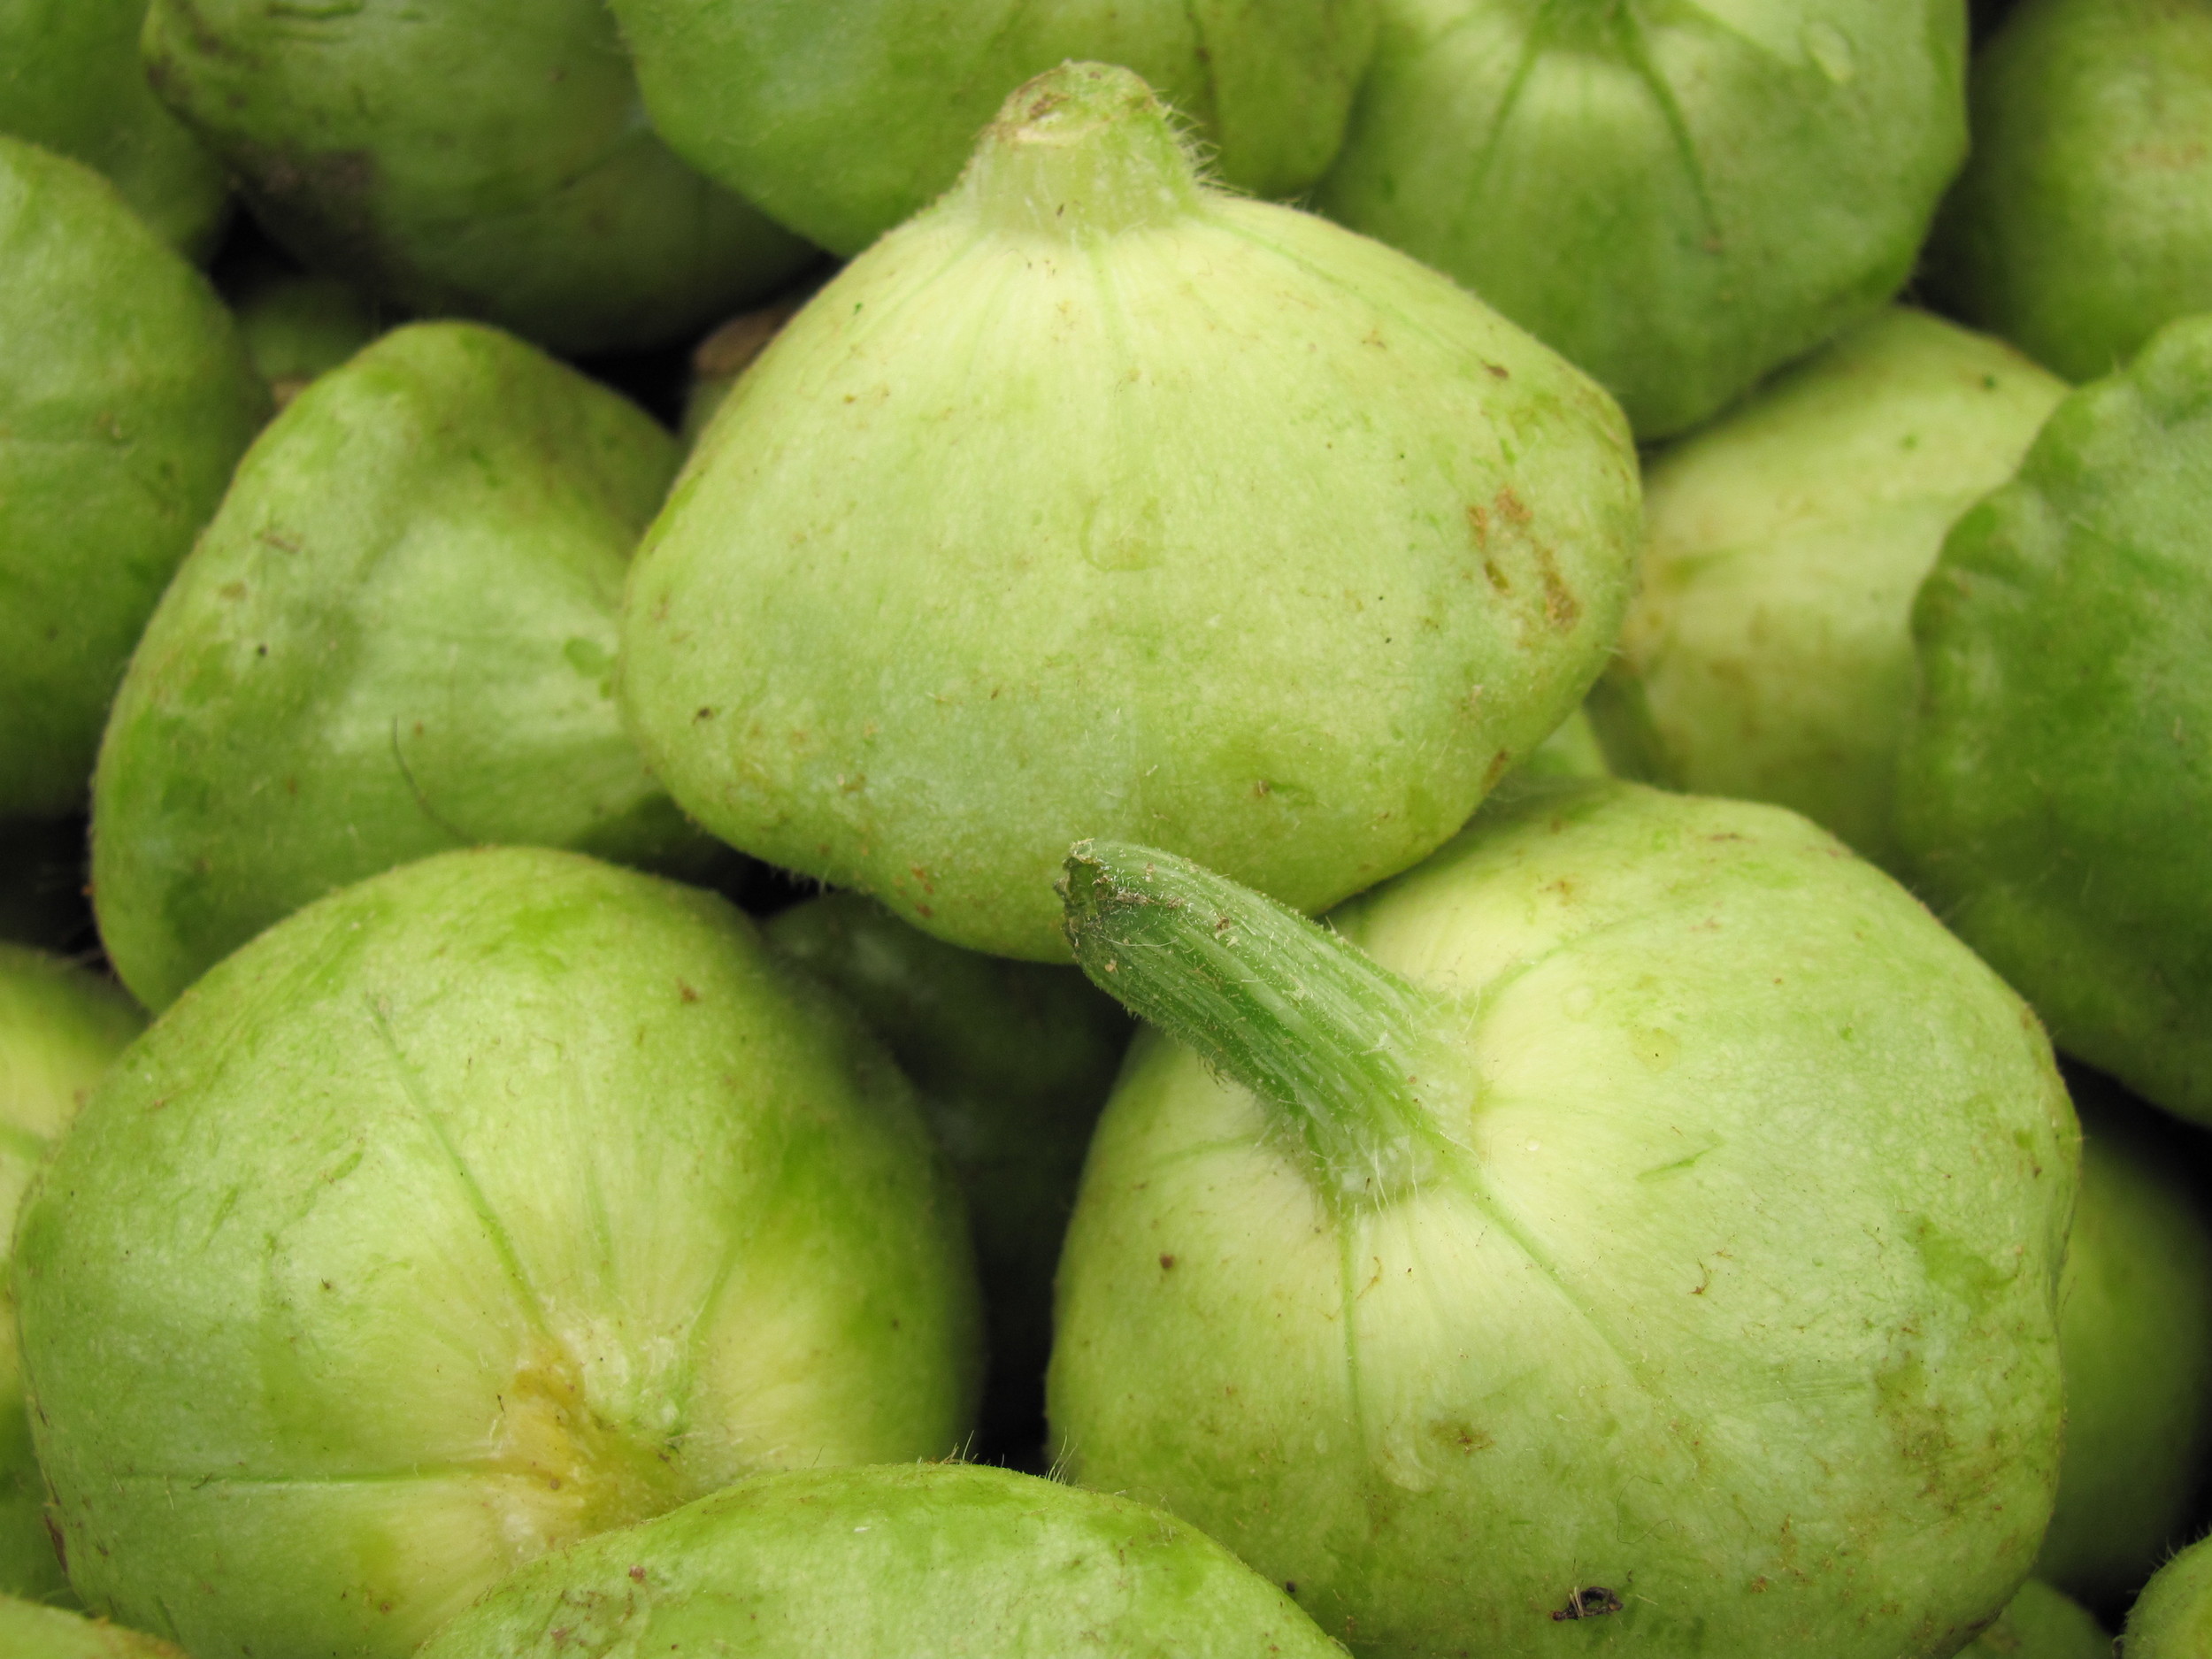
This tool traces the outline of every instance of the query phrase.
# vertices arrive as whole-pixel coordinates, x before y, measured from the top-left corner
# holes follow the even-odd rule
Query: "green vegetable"
[[[232,170],[257,219],[296,258],[411,312],[481,317],[570,354],[644,346],[678,339],[786,280],[813,257],[806,246],[676,159],[644,120],[631,66],[603,0],[445,0],[433,8],[260,0],[152,0],[142,39],[148,72],[161,95]]]
[[[175,1647],[154,1639],[58,1609],[38,1606],[0,1594],[0,1650],[13,1659],[186,1659]]]
[[[495,842],[564,846],[629,862],[651,862],[698,839],[646,770],[612,701],[618,606],[631,547],[662,497],[678,457],[668,434],[634,405],[512,338],[472,324],[428,324],[397,330],[316,383],[277,419],[245,460],[220,511],[164,598],[119,695],[101,757],[94,813],[94,887],[103,939],[123,979],[152,1008],[165,1007],[213,963],[288,913],[347,882],[453,846]]]
[[[2205,1539],[2179,1552],[2153,1577],[2129,1612],[2120,1647],[2127,1659],[2199,1659],[2212,1647],[2212,1539]]]
[[[2091,1614],[2060,1592],[2032,1578],[2023,1585],[1999,1618],[1962,1650],[1962,1659],[2112,1659],[2115,1645]]]
[[[1637,527],[1634,460],[1617,411],[1589,381],[1441,277],[1321,219],[1203,188],[1162,108],[1128,71],[1071,65],[1033,81],[987,134],[960,188],[854,262],[787,326],[729,395],[638,555],[625,613],[623,700],[656,773],[699,822],[749,853],[872,896],[939,938],[1003,955],[1064,960],[1052,873],[1077,834],[1141,832],[1308,909],[1327,904],[1416,861],[1455,830],[1494,783],[1569,713],[1599,668],[1625,604]]]
[[[81,165],[32,146],[0,137],[0,818],[60,816],[81,802],[110,697],[160,592],[220,497],[234,465],[268,412],[268,394],[249,364],[228,314],[204,279],[125,206],[111,185]]]
[[[1973,64],[1971,159],[1939,219],[1930,250],[1930,287],[1968,319],[2008,336],[2058,373],[2078,381],[2108,373],[2135,354],[2163,324],[2212,307],[2212,7],[2200,0],[2023,0]]]
[[[1363,1654],[1640,1655],[1942,1655],[1995,1615],[2026,1573],[2051,1510],[2062,1406],[2054,1294],[2075,1187],[2077,1126],[2039,1028],[2018,999],[1895,885],[1793,814],[1604,783],[1558,787],[1490,811],[1422,867],[1338,910],[1330,933],[1187,863],[1129,847],[1080,847],[1068,863],[1069,920],[1087,972],[1190,1047],[1142,1036],[1095,1136],[1061,1268],[1050,1415],[1071,1479],[1163,1505],[1218,1537]]]
[[[631,45],[655,123],[694,165],[760,204],[774,218],[841,255],[852,256],[954,185],[979,131],[1022,82],[1070,58],[1123,64],[1147,79],[1195,128],[1225,183],[1262,196],[1289,196],[1310,188],[1333,158],[1374,35],[1375,0],[1056,0],[1042,5],[1011,0],[611,0]]]
[[[1450,273],[1596,377],[1619,398],[1641,440],[1671,435],[1702,422],[1769,372],[1870,313],[1901,285],[1965,147],[1963,0],[1742,0],[1723,6],[1525,3],[1522,0],[1382,0],[1383,32],[1340,159],[1318,193],[1324,211]]]
[[[366,880],[294,914],[214,970],[144,1036],[88,1103],[24,1210],[16,1241],[24,1364],[73,1583],[88,1606],[176,1641],[198,1659],[319,1653],[399,1659],[503,1575],[550,1548],[682,1504],[753,1471],[943,1456],[967,1431],[977,1360],[975,1294],[964,1226],[902,1077],[826,995],[794,983],[739,914],[710,895],[550,849],[448,853]]]
[[[1916,884],[1958,933],[2036,1005],[2058,1045],[2168,1110],[2212,1121],[2212,849],[2203,828],[2212,818],[2212,546],[2203,529],[2212,508],[2212,318],[2174,324],[2126,372],[2070,395],[2044,426],[2015,480],[1960,520],[1916,600],[1913,624],[1923,692],[1901,764],[1895,822]]]
[[[226,216],[228,188],[223,167],[153,95],[141,65],[139,42],[147,0],[0,0],[0,131],[71,157],[107,175],[134,211],[182,254],[198,259],[210,253]]]
[[[2189,1152],[2131,1114],[2115,1090],[2077,1082],[2085,1129],[2083,1182],[2060,1289],[2060,1340],[2067,1402],[2066,1440],[2056,1508],[2036,1563],[2037,1576],[2070,1593],[2101,1603],[2124,1604],[2193,1524],[2212,1440],[2212,1226],[2185,1171]]]
[[[1897,754],[1911,717],[1916,674],[1909,619],[1913,598],[1953,522],[1979,497],[2009,480],[2039,426],[2067,388],[2008,347],[1915,311],[1886,310],[1763,388],[1729,414],[1658,456],[1647,469],[1643,584],[1593,706],[1613,750],[1632,773],[1691,792],[1773,802],[1804,813],[1886,868],[1900,862],[1889,820]]]
[[[695,445],[737,380],[803,304],[803,298],[789,298],[733,318],[711,333],[693,350],[691,377],[682,412],[680,439],[687,450]]]
[[[22,1194],[41,1159],[115,1058],[143,1025],[143,1016],[107,981],[44,952],[0,943],[0,1609],[10,1594],[47,1600],[65,1594],[65,1581],[46,1528],[43,1485],[34,1452],[20,1372],[6,1245]],[[0,1651],[16,1659],[17,1649],[0,1639]],[[6,1635],[4,1613],[0,1611],[0,1638]]]
[[[236,301],[239,327],[257,371],[268,381],[279,406],[288,405],[315,377],[341,365],[379,333],[374,309],[350,285],[334,278],[285,273],[254,283]]]
[[[757,1477],[651,1522],[592,1540],[522,1571],[449,1625],[424,1649],[422,1659],[606,1659],[643,1654],[935,1659],[943,1655],[1040,1655],[1095,1652],[1145,1659],[1182,1655],[1306,1659],[1342,1654],[1279,1591],[1202,1534],[1147,1507],[987,1466],[926,1465]]]
[[[933,940],[858,895],[828,894],[780,913],[764,927],[771,942],[849,998],[918,1088],[925,1112],[970,1205],[988,1324],[991,1365],[982,1417],[984,1434],[1002,1443],[987,1450],[1026,1453],[1042,1438],[1042,1379],[1050,1348],[1053,1278],[1091,1130],[1109,1093],[1130,1034],[1126,1015],[1072,968],[994,959]]]

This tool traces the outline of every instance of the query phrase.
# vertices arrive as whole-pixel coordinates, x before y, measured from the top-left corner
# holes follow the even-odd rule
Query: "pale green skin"
[[[1208,1538],[1148,1507],[987,1466],[926,1465],[762,1476],[621,1533],[603,1536],[524,1571],[438,1633],[421,1659],[627,1659],[630,1655],[759,1655],[761,1659],[939,1659],[941,1655],[1052,1655],[1096,1652],[1126,1659],[1322,1658],[1343,1654],[1285,1595]]]
[[[1954,929],[2037,1007],[2059,1046],[2173,1112],[2212,1123],[2212,317],[2170,325],[2125,372],[2070,395],[2044,426],[2015,480],[1961,518],[1916,599],[1912,623],[1923,692],[1901,758],[1894,820],[1915,886]]]
[[[190,257],[204,257],[224,221],[228,190],[223,167],[156,97],[147,82],[138,52],[147,0],[0,0],[0,131],[70,156],[109,176],[134,210],[165,240]]]
[[[399,1659],[507,1572],[550,1548],[677,1506],[751,1472],[944,1456],[967,1431],[978,1355],[975,1294],[964,1225],[904,1081],[848,1014],[789,976],[739,913],[712,895],[549,849],[505,849],[446,854],[357,884],[287,919],[214,971],[132,1048],[88,1103],[22,1212],[16,1253],[25,1369],[73,1586],[88,1605],[210,1658],[314,1653]]]
[[[2124,1603],[2190,1530],[2212,1443],[2212,1225],[2184,1171],[2185,1153],[2083,1097],[2085,1149],[2082,1187],[2060,1290],[2060,1335],[2067,1400],[2066,1440],[2056,1508],[2036,1563],[2036,1576],[2071,1594],[2101,1603]]]
[[[176,1647],[158,1640],[60,1609],[35,1605],[0,1594],[0,1651],[12,1659],[186,1659]]]
[[[1647,466],[1643,583],[1593,706],[1615,754],[1630,774],[1689,792],[1770,802],[1802,812],[1886,868],[1901,863],[1889,821],[1897,755],[1916,696],[1910,606],[1953,522],[1982,495],[2007,481],[2065,386],[2008,346],[1917,311],[1892,307],[1860,325]]]
[[[1195,858],[1301,909],[1320,909],[1417,860],[1461,826],[1488,788],[1570,712],[1601,665],[1626,602],[1638,525],[1634,458],[1617,409],[1584,377],[1437,273],[1317,218],[1202,188],[1134,78],[1078,66],[1012,103],[957,191],[856,259],[784,329],[723,403],[636,558],[625,615],[623,701],[656,772],[694,818],[743,851],[872,895],[937,937],[1002,955],[1065,960],[1052,883],[1071,841],[1119,833]]]
[[[1075,968],[988,958],[929,937],[856,894],[826,894],[782,911],[763,927],[771,943],[849,999],[919,1089],[925,1112],[969,1203],[988,1323],[990,1365],[980,1427],[992,1452],[1029,1455],[1042,1434],[1042,1379],[1051,1345],[1053,1277],[1091,1131],[1110,1092],[1133,1031],[1127,1015]]]
[[[814,257],[812,250],[676,158],[644,121],[630,64],[603,0],[445,0],[428,9],[404,0],[354,0],[305,8],[259,0],[152,0],[142,40],[147,70],[157,91],[230,168],[261,224],[302,261],[420,315],[464,314],[498,323],[567,354],[647,346],[682,337],[778,285]]]
[[[2088,1611],[2047,1584],[2033,1579],[2024,1583],[1997,1620],[1962,1651],[1962,1659],[2113,1659],[2113,1641]]]
[[[2023,0],[1975,61],[1971,86],[1973,156],[1939,218],[1929,251],[1931,288],[1962,317],[2008,337],[2061,374],[2082,381],[2112,372],[2169,321],[2212,307],[2212,6],[2204,0]]]
[[[849,257],[953,186],[979,133],[1020,84],[1070,58],[1125,65],[1148,80],[1208,146],[1217,176],[1236,189],[1280,198],[1309,188],[1333,159],[1375,36],[1375,0],[614,0],[655,124],[678,151],[802,234]]]
[[[228,314],[204,278],[127,207],[111,185],[85,166],[30,145],[0,136],[0,818],[58,816],[81,803],[107,708],[133,646],[168,580],[219,501],[234,465],[268,413],[268,392],[253,371]]]
[[[44,1491],[34,1452],[22,1384],[6,1244],[25,1189],[49,1148],[119,1053],[144,1025],[144,1016],[111,983],[48,953],[0,942],[0,1608],[9,1595],[50,1600],[66,1595],[66,1583],[42,1518]],[[0,1651],[14,1659],[18,1650],[0,1639]]]
[[[2193,1544],[2166,1563],[2150,1580],[2129,1612],[2120,1649],[2130,1659],[2200,1659],[2212,1649],[2212,1538]]]
[[[495,842],[564,846],[626,862],[650,862],[696,840],[623,730],[612,693],[619,600],[630,551],[676,469],[675,444],[641,410],[511,336],[475,325],[447,322],[398,329],[307,389],[255,444],[215,518],[162,600],[115,703],[95,786],[93,877],[102,937],[120,976],[150,1008],[164,1008],[207,968],[281,917],[347,882],[450,847]]]
[[[1762,376],[1872,311],[1901,285],[1965,146],[1963,0],[1735,0],[1677,4],[1613,0],[1383,0],[1382,35],[1340,156],[1317,195],[1322,210],[1448,273],[1593,374],[1619,398],[1641,440],[1667,436],[1702,422]]]
[[[1898,887],[1808,823],[1777,808],[1572,784],[1489,812],[1423,866],[1333,914],[1333,925],[1377,960],[1459,1007],[1479,1092],[1429,1181],[1383,1204],[1327,1201],[1256,1098],[1166,1041],[1143,1037],[1097,1132],[1061,1268],[1050,1413],[1071,1479],[1164,1506],[1219,1538],[1363,1654],[1817,1654],[1840,1659],[1950,1655],[1999,1610],[2025,1575],[2051,1510],[2062,1404],[2054,1294],[2076,1182],[2077,1124],[2033,1016]],[[1618,1613],[1558,1620],[1574,1592],[1601,1586],[1621,1600]]]

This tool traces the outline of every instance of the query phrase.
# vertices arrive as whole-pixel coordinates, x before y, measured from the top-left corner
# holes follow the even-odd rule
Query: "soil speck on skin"
[[[1551,1613],[1550,1617],[1555,1621],[1578,1620],[1615,1614],[1623,1610],[1624,1603],[1617,1594],[1606,1586],[1594,1586],[1579,1588],[1571,1593],[1565,1605]]]

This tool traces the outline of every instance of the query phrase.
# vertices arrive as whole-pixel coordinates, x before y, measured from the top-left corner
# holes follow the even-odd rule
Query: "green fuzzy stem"
[[[1464,1115],[1475,1093],[1470,1064],[1448,1034],[1440,1002],[1383,968],[1347,941],[1274,901],[1180,857],[1127,843],[1085,841],[1071,849],[1060,887],[1076,959],[1095,984],[1263,1099],[1304,1151],[1317,1189],[1331,1204],[1385,1202],[1432,1179],[1449,1137],[1442,1125]]]
[[[1202,199],[1195,166],[1165,109],[1141,79],[1126,68],[1069,62],[1033,79],[1010,96],[969,164],[962,186],[976,211],[998,228],[1076,242],[1171,221],[1198,208]]]

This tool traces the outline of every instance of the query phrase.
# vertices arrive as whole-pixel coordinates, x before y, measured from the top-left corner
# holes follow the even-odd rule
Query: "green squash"
[[[474,324],[441,323],[398,329],[315,383],[274,422],[248,456],[214,520],[163,599],[119,693],[101,754],[93,814],[94,888],[103,938],[121,977],[150,1008],[164,1008],[212,964],[286,914],[349,881],[453,846],[501,842],[562,846],[627,862],[652,862],[699,839],[648,773],[612,700],[618,607],[631,549],[675,472],[675,444],[642,411],[518,340]]]
[[[169,578],[219,500],[234,465],[268,413],[268,393],[251,368],[229,315],[204,280],[123,204],[112,186],[85,167],[34,146],[0,136],[0,818],[59,816],[81,806],[110,700],[137,638]]]
[[[2023,0],[1973,63],[1971,158],[1939,218],[1929,251],[1931,291],[1968,320],[2008,337],[2064,377],[2083,381],[2113,372],[2169,321],[2212,308],[2212,6],[2202,0]]]
[[[158,1640],[58,1609],[37,1605],[0,1594],[0,1651],[12,1659],[187,1659],[177,1648]]]
[[[1511,0],[1383,0],[1383,32],[1341,155],[1317,195],[1322,210],[1448,273],[1608,386],[1644,441],[1679,433],[1708,419],[1763,375],[1877,309],[1908,277],[1938,201],[1965,153],[1964,0],[1737,0],[1724,6]]]
[[[628,1655],[714,1655],[718,1659],[937,1659],[952,1655],[1041,1656],[1094,1653],[1128,1659],[1203,1655],[1208,1659],[1321,1659],[1343,1654],[1283,1594],[1195,1531],[1140,1504],[985,1466],[925,1465],[759,1476],[650,1522],[594,1540],[519,1572],[434,1637],[420,1659],[627,1659]]]
[[[2074,1087],[2085,1128],[2082,1187],[2060,1287],[2060,1342],[2067,1402],[2066,1441],[2055,1509],[2034,1569],[2039,1579],[2101,1605],[2124,1605],[2196,1522],[2212,1441],[2212,1230],[2200,1187],[2187,1172],[2192,1153],[2101,1080],[2085,1078]]]
[[[286,406],[316,377],[343,364],[380,332],[375,309],[350,285],[334,278],[288,272],[269,275],[249,285],[236,298],[237,322],[255,368],[269,384],[278,406]]]
[[[1309,188],[1333,159],[1374,37],[1375,0],[614,0],[656,125],[694,165],[757,202],[781,223],[849,257],[954,185],[979,132],[1020,84],[1068,59],[1123,64],[1142,76],[1190,123],[1223,183],[1261,196],[1286,197]]]
[[[2067,388],[2009,347],[1901,307],[1883,311],[1768,383],[1726,415],[1654,457],[1646,467],[1644,578],[1617,651],[1591,703],[1612,750],[1632,774],[1689,792],[1771,802],[1802,812],[1886,868],[1900,863],[1889,820],[1896,759],[1916,696],[1910,606],[1953,522],[1979,497],[2009,480],[2038,427]]]
[[[925,1112],[969,1204],[986,1306],[991,1361],[981,1417],[986,1444],[977,1454],[1030,1455],[1042,1438],[1042,1380],[1051,1345],[1053,1279],[1090,1134],[1131,1036],[1126,1015],[1074,968],[989,958],[930,938],[858,895],[831,893],[781,911],[763,927],[771,943],[848,997],[918,1087]]]
[[[2151,1579],[2129,1612],[2119,1650],[2129,1659],[2200,1659],[2212,1648],[2212,1538],[2199,1540],[2168,1561]]]
[[[43,1484],[35,1455],[21,1377],[6,1244],[24,1192],[41,1160],[117,1056],[145,1024],[143,1015],[109,982],[48,953],[0,943],[0,1598],[14,1594],[45,1601],[66,1594],[66,1584],[45,1524]],[[17,1650],[0,1639],[0,1653],[14,1657]]]
[[[986,134],[960,188],[847,267],[778,335],[722,404],[636,557],[626,604],[622,697],[656,773],[698,822],[748,853],[877,898],[938,938],[1002,955],[1065,960],[1052,877],[1069,841],[1084,833],[1139,833],[1209,861],[1301,908],[1322,908],[1416,861],[1457,829],[1491,786],[1570,712],[1601,666],[1627,599],[1637,528],[1635,461],[1617,409],[1586,379],[1441,277],[1322,219],[1204,188],[1161,106],[1128,71],[1070,65],[1033,81]]]
[[[2076,1186],[2077,1125],[2043,1036],[2029,1010],[1901,888],[1804,820],[1777,809],[1602,783],[1562,786],[1491,810],[1422,866],[1333,913],[1328,932],[1166,854],[1096,843],[1069,859],[1070,921],[1086,971],[1184,1043],[1142,1036],[1096,1133],[1061,1267],[1050,1416],[1071,1479],[1160,1504],[1224,1540],[1362,1655],[1783,1655],[1924,1659],[1951,1654],[1997,1614],[2027,1573],[2050,1511],[2060,1458],[2061,1389],[2055,1292]]]
[[[694,349],[680,421],[680,440],[687,450],[694,447],[738,379],[803,305],[804,296],[782,300],[729,319],[706,336]]]
[[[552,849],[501,849],[447,853],[356,884],[287,918],[210,973],[132,1048],[87,1104],[22,1211],[16,1285],[35,1436],[74,1586],[88,1606],[211,1659],[318,1653],[400,1659],[498,1579],[546,1549],[678,1506],[751,1472],[944,1456],[968,1432],[978,1356],[975,1292],[966,1230],[903,1079],[841,1006],[791,977],[740,914],[712,895]]]
[[[632,69],[603,0],[445,0],[427,9],[407,0],[337,0],[296,6],[263,0],[151,0],[142,42],[156,89],[227,165],[262,225],[298,259],[410,312],[480,317],[569,354],[640,347],[676,340],[784,281],[814,257],[810,249],[672,155],[644,119]]]
[[[153,94],[142,69],[138,46],[148,0],[0,0],[0,131],[73,157],[107,176],[142,218],[188,257],[203,258],[211,251],[226,217],[229,186],[222,165]]]
[[[2032,1579],[2024,1584],[1997,1620],[1962,1651],[1962,1659],[2113,1659],[2114,1642],[2087,1610],[2047,1584]]]
[[[2127,371],[2072,394],[2046,423],[2015,480],[1959,520],[1916,600],[1913,624],[1922,691],[1901,761],[1894,820],[1914,882],[1950,926],[2038,1008],[2057,1044],[2170,1111],[2212,1122],[2212,318],[2171,325]]]

